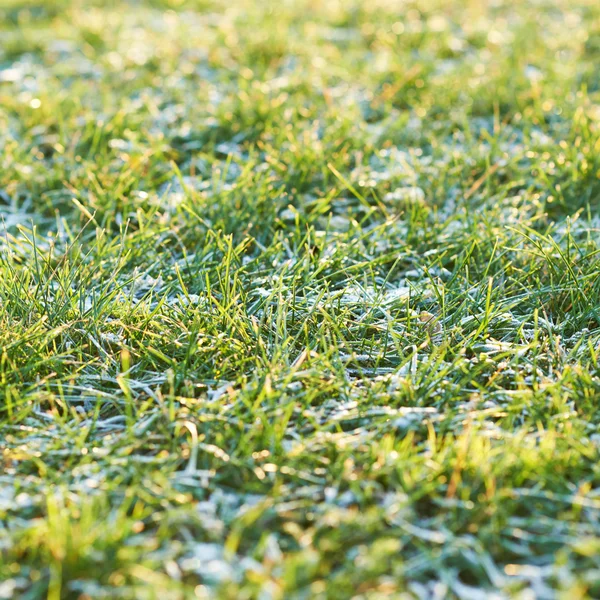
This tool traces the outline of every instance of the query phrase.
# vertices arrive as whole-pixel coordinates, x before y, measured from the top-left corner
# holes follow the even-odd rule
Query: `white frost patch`
[[[409,298],[411,293],[411,288],[402,286],[395,288],[380,290],[376,290],[371,287],[363,288],[359,286],[350,286],[344,290],[341,300],[342,304],[357,304],[361,303],[367,305],[382,305],[386,306],[405,299]]]
[[[183,571],[198,573],[208,584],[217,584],[229,581],[241,581],[245,573],[249,571],[262,572],[263,568],[261,564],[249,557],[241,558],[237,556],[232,557],[226,556],[224,547],[215,543],[195,543],[192,548],[191,554],[180,562],[180,566]]]
[[[406,186],[404,187],[399,187],[388,193],[384,197],[384,202],[392,203],[406,201],[404,202],[421,203],[425,201],[425,193],[422,188],[415,186]]]

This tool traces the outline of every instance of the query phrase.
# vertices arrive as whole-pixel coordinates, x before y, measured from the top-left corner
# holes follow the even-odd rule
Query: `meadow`
[[[346,599],[579,599],[600,597],[600,2],[592,0],[0,0],[0,599]]]

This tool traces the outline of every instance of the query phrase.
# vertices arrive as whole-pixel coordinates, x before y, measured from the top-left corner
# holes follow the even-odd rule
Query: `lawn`
[[[600,595],[600,1],[586,0],[0,0],[0,599],[418,599],[584,599]]]

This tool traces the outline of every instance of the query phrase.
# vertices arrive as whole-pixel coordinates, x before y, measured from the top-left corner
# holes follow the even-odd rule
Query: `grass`
[[[0,598],[154,599],[413,598],[591,598],[600,596],[600,219],[600,4],[595,0],[312,1],[190,0],[105,1],[2,0],[0,9]]]

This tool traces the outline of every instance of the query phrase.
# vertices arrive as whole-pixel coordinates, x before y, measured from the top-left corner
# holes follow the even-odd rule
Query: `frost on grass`
[[[16,2],[0,7],[0,147],[0,597],[238,598],[336,597],[493,598],[598,597],[598,354],[598,100],[596,4],[572,0],[558,7],[548,2],[451,3],[443,16],[434,2],[410,2],[399,12],[388,2],[282,4],[275,10],[242,0],[205,6],[161,0],[116,8],[100,3]]]

